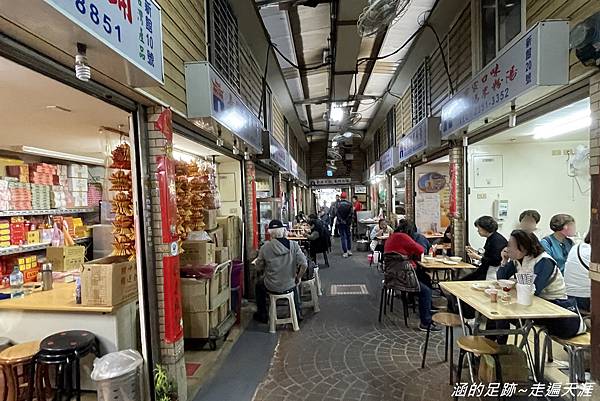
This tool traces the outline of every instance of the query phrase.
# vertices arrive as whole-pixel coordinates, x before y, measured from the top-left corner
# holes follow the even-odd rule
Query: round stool
[[[569,357],[569,383],[585,383],[585,371],[583,353],[591,349],[591,336],[589,332],[571,338],[565,339],[554,336],[550,336],[552,340],[563,346]],[[548,341],[544,343],[545,348],[551,347],[551,343]],[[572,399],[576,399],[577,394],[576,390]]]
[[[291,323],[294,331],[298,331],[299,329],[298,321],[296,311],[294,297],[294,293],[292,289],[288,292],[283,294],[279,294],[269,293],[270,300],[269,319],[269,329],[270,333],[276,333],[276,325],[281,324],[286,324]],[[288,302],[290,318],[279,319],[277,316],[277,300],[285,298]]]
[[[453,385],[453,368],[454,346],[454,337],[453,328],[463,326],[459,315],[446,312],[438,312],[432,316],[432,321],[438,325],[445,327],[445,351],[444,362],[448,361],[448,353],[450,356],[450,376],[449,383]],[[424,347],[421,368],[424,368],[426,359],[427,352],[430,333],[430,325],[427,331]]]
[[[33,341],[12,346],[0,352],[0,373],[3,379],[3,385],[0,389],[0,401],[20,401],[27,400],[33,392],[33,381],[28,380],[35,370],[35,366],[33,360],[36,354],[39,350],[39,341]]]
[[[499,360],[499,355],[500,349],[497,343],[482,336],[462,336],[457,340],[457,344],[460,349],[458,365],[458,375],[457,379],[459,383],[461,380],[462,369],[465,355],[468,353],[476,355],[489,355],[493,357],[495,363],[496,381],[500,384],[500,388],[503,387],[501,371],[501,366]],[[453,398],[458,401],[458,394]],[[499,400],[501,398],[499,394]]]
[[[318,313],[320,311],[318,295],[316,276],[314,278],[309,280],[301,281],[299,285],[301,289],[305,286],[309,287],[311,298],[311,300],[307,302],[302,302],[302,306],[311,307],[313,308],[314,313]]]
[[[40,345],[40,350],[35,359],[39,369],[43,368],[47,371],[50,366],[55,366],[57,370],[56,379],[56,390],[55,399],[61,399],[62,393],[67,393],[70,398],[74,390],[76,399],[80,401],[80,360],[84,357],[91,353],[99,357],[97,340],[94,334],[90,332],[81,330],[75,330],[58,333],[45,338]],[[41,391],[40,387],[37,392]]]

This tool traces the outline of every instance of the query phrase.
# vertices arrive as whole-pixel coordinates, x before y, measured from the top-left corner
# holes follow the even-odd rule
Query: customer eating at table
[[[408,235],[416,242],[424,248],[424,253],[428,255],[431,245],[426,237],[417,231],[416,225],[410,220],[406,219],[403,219],[398,222],[397,231],[404,233]]]
[[[503,254],[502,264],[497,273],[497,279],[509,279],[517,273],[531,273],[536,275],[534,279],[535,295],[573,312],[577,312],[576,302],[568,298],[565,285],[565,281],[554,259],[546,253],[535,235],[519,229],[512,232],[506,250]],[[536,319],[535,323],[546,327],[550,334],[562,338],[570,338],[586,331],[581,316],[569,318]],[[486,329],[508,329],[511,321],[505,320],[488,320]],[[508,336],[495,336],[497,343],[506,344]]]
[[[507,246],[507,241],[498,231],[498,225],[492,216],[480,216],[474,223],[480,236],[486,238],[483,255],[479,254],[475,249],[469,246],[466,248],[468,256],[474,261],[479,261],[480,265],[477,269],[461,279],[465,281],[484,280],[490,280],[495,278],[496,272],[502,261],[501,251]]]
[[[535,210],[524,210],[519,216],[519,228],[529,233],[533,233],[535,234],[538,229],[537,226],[541,220],[541,216],[539,212]]]
[[[388,237],[395,231],[388,223],[386,219],[383,218],[379,220],[378,225],[374,226],[370,233],[371,245],[371,249],[376,252],[383,252],[383,245],[384,241],[379,238],[384,237]]]
[[[550,228],[554,233],[541,239],[541,244],[545,250],[556,262],[558,267],[562,273],[564,273],[565,263],[570,251],[574,244],[573,240],[569,237],[575,236],[576,232],[576,226],[574,217],[567,214],[557,214],[552,217],[550,221]]]
[[[306,258],[298,243],[286,238],[286,229],[280,220],[271,220],[268,226],[268,230],[271,240],[265,242],[260,249],[255,264],[260,277],[255,286],[257,311],[254,315],[254,319],[260,322],[268,322],[267,298],[268,293],[280,294],[294,292],[295,305],[298,319],[301,319],[301,302],[297,287],[308,266]]]
[[[432,285],[430,276],[421,269],[417,267],[416,261],[420,259],[424,251],[423,247],[407,234],[396,229],[385,242],[384,249],[384,254],[389,253],[396,253],[402,255],[411,261],[411,265],[415,270],[419,284],[420,289],[418,298],[420,322],[419,330],[426,332],[429,326],[431,331],[440,331],[440,328],[436,326],[432,323]]]
[[[590,307],[591,289],[591,280],[589,276],[589,272],[591,256],[590,234],[589,231],[583,242],[572,247],[565,264],[564,276],[567,296],[571,299],[575,300],[580,311],[587,313],[591,311]]]

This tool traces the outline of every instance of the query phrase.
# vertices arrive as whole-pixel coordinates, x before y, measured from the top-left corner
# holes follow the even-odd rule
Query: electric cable
[[[436,39],[443,63],[447,77],[449,86],[450,88],[450,95],[454,95],[454,89],[449,69],[448,64],[444,55],[444,51],[443,50],[441,41],[437,32],[433,26],[427,22],[422,26],[429,28],[433,33]]]

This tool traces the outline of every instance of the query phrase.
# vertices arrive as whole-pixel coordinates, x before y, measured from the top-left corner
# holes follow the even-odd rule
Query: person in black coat
[[[330,235],[329,231],[322,221],[314,214],[310,214],[309,217],[309,223],[311,227],[311,233],[307,237],[310,242],[310,256],[312,260],[316,262],[316,254],[327,252],[330,246]]]
[[[474,261],[479,260],[481,264],[477,269],[460,280],[466,281],[485,280],[489,276],[495,279],[495,272],[502,262],[502,251],[508,246],[508,242],[498,231],[498,225],[492,216],[482,216],[476,220],[474,224],[477,229],[480,236],[486,238],[483,255],[479,254],[475,249],[469,246],[466,248],[468,256]]]

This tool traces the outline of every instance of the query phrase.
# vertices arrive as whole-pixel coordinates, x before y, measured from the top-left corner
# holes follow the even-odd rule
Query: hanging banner
[[[457,217],[457,166],[455,162],[451,162],[449,166],[450,180],[450,196],[449,209],[449,213],[451,217]]]
[[[164,296],[164,310],[165,332],[165,341],[168,343],[175,343],[183,337],[183,324],[181,298],[181,282],[180,275],[179,256],[164,256],[162,260],[163,268]]]
[[[153,0],[110,0],[106,1],[78,0],[43,0],[48,4],[84,30],[161,84],[164,82],[163,59],[163,43],[161,7]]]
[[[162,227],[162,242],[169,244],[177,241],[179,237],[177,234],[177,208],[175,178],[175,165],[173,159],[164,155],[156,156],[158,188],[160,196],[161,215]]]
[[[464,89],[453,96],[442,108],[441,123],[442,138],[446,138],[471,124],[489,117],[499,117],[509,112],[512,101],[518,101],[520,97],[537,88],[569,84],[569,26],[567,21],[552,20],[539,22],[509,48],[495,59],[469,82]],[[489,114],[505,105],[507,109],[495,116]],[[518,106],[528,103],[525,99]],[[537,94],[532,100],[541,95]]]
[[[170,108],[166,108],[159,116],[159,117],[155,123],[155,128],[163,134],[168,142],[172,144],[173,133],[172,122],[172,112]]]

